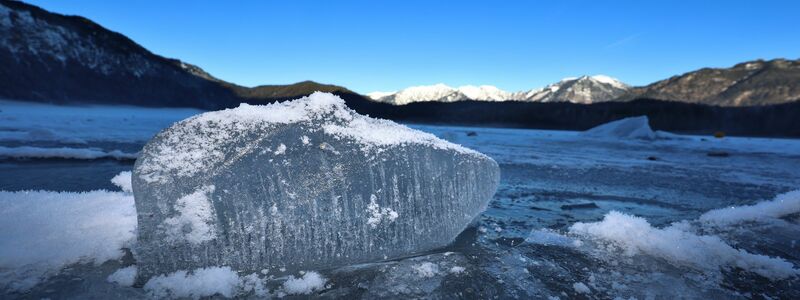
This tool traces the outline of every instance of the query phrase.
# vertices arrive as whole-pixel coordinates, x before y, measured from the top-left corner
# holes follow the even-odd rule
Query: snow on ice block
[[[133,188],[138,216],[138,240],[135,251],[140,283],[154,275],[211,266],[229,266],[237,270],[257,271],[263,269],[292,271],[339,266],[398,257],[443,246],[449,243],[486,207],[500,181],[498,163],[485,155],[402,125],[361,115],[346,107],[343,100],[331,94],[316,93],[293,101],[260,106],[242,105],[238,108],[201,114],[179,122],[155,136],[143,149],[133,171]]]
[[[583,132],[582,135],[587,137],[600,138],[631,139],[653,140],[660,139],[678,139],[680,136],[664,131],[653,131],[649,125],[649,120],[647,116],[640,116],[621,119],[600,125]]]

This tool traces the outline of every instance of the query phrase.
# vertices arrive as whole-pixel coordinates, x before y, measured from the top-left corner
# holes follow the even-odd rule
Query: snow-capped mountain
[[[614,78],[603,75],[596,75],[594,76],[583,76],[576,78],[566,78],[558,82],[537,90],[532,90],[523,94],[514,94],[515,100],[520,100],[538,102],[567,102],[588,104],[614,100],[626,93],[631,87]]]
[[[440,102],[451,102],[468,100],[487,101],[508,101],[555,102],[592,103],[614,100],[623,94],[631,87],[614,78],[602,75],[565,78],[558,82],[539,89],[517,92],[507,92],[491,85],[473,86],[463,86],[455,88],[440,83],[428,86],[414,86],[395,92],[375,92],[367,94],[372,100],[397,105],[402,105],[417,102],[433,101]]]
[[[375,92],[367,94],[371,99],[382,102],[398,105],[402,105],[417,102],[435,101],[440,102],[451,102],[469,100],[496,101],[504,101],[510,98],[511,94],[496,87],[487,85],[477,86],[463,86],[455,88],[440,83],[435,85],[425,86],[417,86],[411,87],[395,92]]]

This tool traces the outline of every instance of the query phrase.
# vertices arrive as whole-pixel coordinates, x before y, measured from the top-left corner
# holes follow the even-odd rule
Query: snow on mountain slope
[[[210,76],[200,69],[153,53],[121,34],[107,29],[83,17],[57,14],[23,2],[2,0],[0,4],[0,77],[0,98],[61,104],[76,103],[120,104],[140,106],[220,108],[240,103],[233,91],[218,82],[209,80]]]
[[[630,87],[614,78],[603,75],[596,75],[594,76],[583,76],[576,78],[569,78],[565,79],[532,93],[529,92],[528,98],[523,99],[529,101],[552,102],[565,102],[582,103],[587,104],[614,100],[624,94]]]
[[[497,87],[488,85],[474,86],[469,85],[467,86],[458,87],[458,91],[465,95],[468,98],[472,100],[497,101],[504,101],[510,99],[511,93],[501,90]]]
[[[395,91],[389,92],[376,91],[374,92],[373,92],[366,94],[370,99],[374,100],[378,100],[383,97],[392,95],[398,92]]]
[[[460,101],[469,99],[466,95],[455,88],[454,88],[441,83],[435,85],[423,86],[413,86],[394,93],[381,95],[380,93],[370,93],[370,97],[377,101],[389,103],[397,105],[402,105],[415,102],[435,101],[444,102],[449,102]],[[374,98],[375,94],[379,96],[378,99]]]
[[[122,55],[118,52],[104,51],[102,43],[109,39],[122,39],[122,37],[111,33],[99,36],[91,36],[74,29],[71,24],[56,21],[41,15],[34,10],[16,9],[0,4],[0,46],[12,56],[18,59],[30,57],[44,57],[57,61],[64,67],[68,62],[74,62],[105,75],[116,73],[129,73],[139,78],[144,74],[157,71],[155,66],[149,61],[146,53],[140,49],[135,49]]]
[[[595,75],[595,76],[590,77],[596,81],[607,84],[611,85],[614,87],[621,89],[625,89],[629,88],[629,86],[615,78],[609,76],[603,75]]]
[[[367,95],[373,100],[397,105],[403,105],[416,102],[436,101],[441,102],[451,102],[468,100],[487,101],[503,101],[554,102],[591,103],[615,100],[629,90],[629,86],[614,78],[604,75],[596,75],[594,76],[586,76],[565,78],[558,82],[542,88],[527,91],[509,92],[500,89],[494,86],[487,85],[475,86],[470,85],[454,88],[441,83],[428,86],[416,86],[407,88],[397,92],[374,92]]]

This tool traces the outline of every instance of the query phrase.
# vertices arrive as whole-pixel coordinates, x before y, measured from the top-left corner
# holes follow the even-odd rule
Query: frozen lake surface
[[[222,296],[255,297],[266,296],[342,298],[484,298],[608,298],[763,298],[800,299],[800,193],[790,193],[800,188],[800,140],[781,139],[686,137],[650,141],[586,137],[576,132],[414,125],[410,126],[487,154],[501,165],[501,183],[487,211],[450,246],[412,257],[335,269],[310,270],[304,274],[285,274],[279,270],[266,270],[257,274],[240,274],[225,268],[195,270],[165,278],[144,288],[125,287],[126,276],[135,264],[125,250],[134,242],[135,214],[132,197],[109,182],[116,173],[132,169],[132,160],[113,156],[86,158],[86,150],[135,154],[148,138],[170,123],[193,113],[188,110],[141,109],[129,116],[115,108],[96,108],[42,117],[55,109],[50,106],[33,107],[4,102],[0,116],[0,179],[0,202],[0,297],[5,298],[141,298],[145,296]],[[41,148],[28,157],[19,153],[22,146]],[[147,121],[126,123],[120,120],[144,115]],[[106,192],[76,193],[100,189],[111,190]],[[78,122],[83,130],[68,129]],[[63,147],[80,151],[52,151]],[[42,159],[42,153],[55,153]]]

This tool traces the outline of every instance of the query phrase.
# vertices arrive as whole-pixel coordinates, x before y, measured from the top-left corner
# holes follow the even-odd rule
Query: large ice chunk
[[[144,147],[136,163],[132,179],[139,224],[136,254],[140,282],[155,275],[212,266],[229,266],[237,270],[257,271],[264,269],[293,271],[303,269],[324,268],[402,256],[443,246],[450,242],[486,207],[499,182],[499,169],[495,161],[485,155],[439,139],[432,135],[391,122],[360,115],[346,107],[342,99],[330,94],[316,93],[294,101],[260,106],[242,105],[238,108],[206,113],[181,121],[160,133]]]
[[[660,139],[676,139],[680,136],[664,131],[653,131],[649,124],[649,120],[647,116],[639,116],[635,117],[625,118],[600,125],[583,132],[582,135],[587,137],[600,138],[629,139],[653,140]]]

